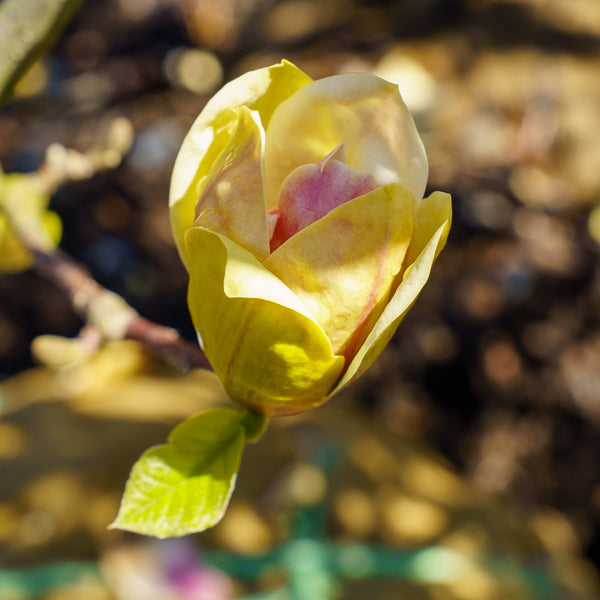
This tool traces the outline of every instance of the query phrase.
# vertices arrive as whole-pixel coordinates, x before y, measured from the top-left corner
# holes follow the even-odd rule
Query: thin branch
[[[60,250],[49,252],[37,247],[29,240],[23,240],[31,251],[35,259],[35,266],[40,273],[63,289],[68,296],[74,309],[85,322],[97,329],[104,340],[132,339],[139,341],[164,359],[181,369],[200,368],[210,369],[210,364],[199,347],[184,340],[175,329],[163,326],[144,318],[119,295],[104,288],[93,279],[85,269]]]
[[[19,187],[14,197],[3,199],[1,208],[13,231],[22,243],[32,254],[35,268],[47,278],[55,283],[66,292],[74,309],[86,324],[83,330],[88,332],[86,338],[94,341],[132,339],[140,342],[169,362],[184,371],[194,368],[210,368],[210,364],[199,347],[186,341],[174,329],[157,324],[144,318],[119,295],[100,286],[83,267],[57,248],[45,229],[35,211],[25,210],[24,197],[40,191],[50,197],[63,182],[88,178],[100,170],[117,166],[130,147],[133,137],[133,132],[130,122],[123,118],[114,120],[107,133],[95,146],[83,153],[54,144],[48,148],[45,161],[37,171],[23,176],[31,182],[29,186]]]
[[[95,281],[85,269],[60,250],[49,252],[27,244],[35,259],[35,267],[40,273],[63,289],[69,298],[74,309],[85,322],[97,329],[104,340],[113,340],[130,339],[139,341],[166,360],[184,370],[192,368],[210,369],[210,364],[199,347],[184,340],[175,329],[154,323],[143,317],[120,296],[108,290]]]

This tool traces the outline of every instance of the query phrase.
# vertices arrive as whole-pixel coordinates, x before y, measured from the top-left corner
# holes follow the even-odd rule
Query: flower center
[[[270,211],[268,216],[270,228],[273,231],[270,242],[271,253],[295,234],[326,215],[332,210],[354,198],[363,195],[381,186],[370,173],[356,170],[345,162],[344,144],[341,144],[317,164],[302,165],[291,172],[281,186],[278,206]]]

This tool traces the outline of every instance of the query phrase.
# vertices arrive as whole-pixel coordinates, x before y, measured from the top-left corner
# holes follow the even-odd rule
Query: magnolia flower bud
[[[203,349],[232,400],[267,415],[295,413],[317,405],[364,372],[380,354],[428,278],[432,264],[445,243],[451,220],[450,196],[439,191],[423,199],[428,169],[423,145],[396,86],[370,74],[346,74],[314,81],[287,61],[243,75],[223,88],[205,107],[185,139],[175,165],[170,196],[172,227],[179,251],[190,277],[188,304]]]

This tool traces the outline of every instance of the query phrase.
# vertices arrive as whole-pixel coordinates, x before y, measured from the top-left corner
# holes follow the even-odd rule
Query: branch
[[[85,269],[60,250],[48,251],[36,246],[31,240],[23,240],[35,259],[35,266],[39,272],[62,288],[68,296],[74,309],[83,320],[98,331],[103,340],[133,339],[139,341],[160,356],[184,371],[193,368],[210,369],[210,364],[199,347],[184,340],[175,329],[163,326],[144,318],[119,295],[106,289],[96,282]]]
[[[141,342],[160,356],[184,371],[194,368],[210,368],[210,364],[199,347],[184,340],[174,329],[157,324],[144,318],[120,296],[97,283],[85,269],[55,246],[45,230],[24,206],[25,196],[40,191],[50,197],[63,182],[91,177],[96,171],[117,166],[130,147],[133,136],[131,125],[126,119],[118,119],[112,123],[105,138],[83,154],[56,144],[48,148],[45,161],[36,172],[22,176],[32,183],[18,188],[13,197],[3,199],[1,208],[14,233],[33,256],[34,266],[40,273],[63,289],[68,296],[74,309],[87,325],[83,330],[82,338],[94,340],[99,343],[103,340],[133,339]]]

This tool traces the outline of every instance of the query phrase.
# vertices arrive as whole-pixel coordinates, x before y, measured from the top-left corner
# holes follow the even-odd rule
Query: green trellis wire
[[[330,542],[323,536],[325,507],[317,506],[297,512],[294,535],[285,545],[261,556],[255,557],[240,556],[231,553],[210,551],[203,554],[204,562],[223,571],[232,577],[252,584],[263,574],[271,570],[279,570],[286,574],[288,581],[286,586],[276,591],[246,596],[238,600],[334,600],[339,597],[340,583],[346,580],[387,580],[408,581],[418,584],[450,583],[459,580],[472,565],[472,559],[461,553],[441,546],[434,546],[413,550],[404,550],[375,545],[357,544],[338,544]],[[559,600],[558,592],[552,580],[542,566],[535,565],[519,566],[502,558],[490,558],[477,563],[499,579],[516,578],[521,581],[534,600]]]
[[[274,592],[249,595],[239,600],[333,600],[339,596],[340,582],[344,580],[367,579],[407,580],[420,584],[445,583],[460,578],[469,561],[464,555],[443,547],[430,547],[414,551],[406,551],[371,545],[354,544],[340,545],[313,538],[294,538],[280,548],[258,557],[249,557],[223,552],[205,552],[202,556],[203,562],[223,571],[228,575],[251,584],[268,570],[280,570],[286,573],[288,582],[286,586]],[[0,570],[0,597],[4,600],[39,597],[58,587],[74,583],[88,576],[102,577],[96,562],[62,562],[25,569]],[[507,561],[495,559],[484,564],[494,573],[499,575],[514,574],[523,581],[533,598],[541,600],[558,600],[557,590],[544,570],[536,566],[518,567]]]
[[[472,559],[459,552],[438,545],[414,550],[402,550],[377,545],[355,544],[337,544],[329,541],[326,536],[327,506],[323,503],[296,511],[293,515],[291,537],[285,544],[260,556],[250,557],[228,552],[204,551],[199,559],[201,563],[217,568],[233,578],[252,584],[269,571],[285,572],[287,585],[272,592],[247,595],[237,600],[333,600],[340,597],[340,587],[345,580],[387,580],[408,581],[418,584],[448,583],[459,580],[472,563]],[[58,587],[74,583],[86,576],[102,577],[96,562],[62,562],[25,569],[0,570],[0,598],[4,600],[37,598]],[[499,579],[511,578],[520,580],[534,600],[559,600],[558,590],[543,567],[535,564],[520,566],[499,557],[487,557],[477,563]],[[311,461],[326,472],[332,472],[338,463],[337,449],[328,442],[320,445]]]

